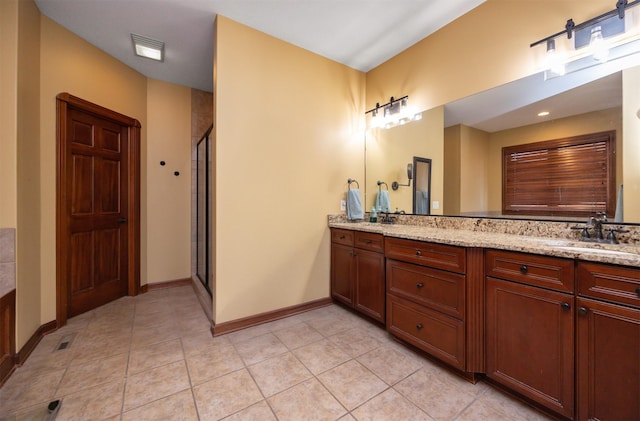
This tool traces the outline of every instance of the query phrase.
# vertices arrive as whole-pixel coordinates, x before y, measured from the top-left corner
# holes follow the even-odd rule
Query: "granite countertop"
[[[621,265],[640,267],[640,247],[636,244],[610,244],[592,243],[568,239],[548,237],[541,237],[490,232],[481,232],[462,229],[446,229],[404,224],[387,224],[363,222],[343,222],[329,221],[329,227],[383,234],[384,236],[432,242],[467,247],[478,247],[532,253],[567,258]]]

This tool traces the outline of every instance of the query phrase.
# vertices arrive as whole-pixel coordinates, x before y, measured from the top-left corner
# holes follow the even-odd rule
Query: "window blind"
[[[503,148],[503,214],[523,214],[557,216],[589,216],[599,212],[605,212],[609,217],[615,214],[615,131],[605,132],[507,147]]]

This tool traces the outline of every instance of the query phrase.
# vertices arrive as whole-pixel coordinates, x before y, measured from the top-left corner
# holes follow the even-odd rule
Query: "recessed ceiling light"
[[[164,42],[153,39],[136,34],[131,33],[131,36],[133,44],[134,50],[134,54],[138,56],[151,59],[162,62],[164,59]]]
[[[551,113],[548,111],[541,111],[543,112],[539,112],[537,115],[540,117],[548,116]]]

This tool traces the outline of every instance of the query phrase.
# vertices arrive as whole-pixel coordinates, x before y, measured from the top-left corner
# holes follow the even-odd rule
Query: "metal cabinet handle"
[[[421,323],[418,323],[416,326],[417,329],[420,330],[424,327],[423,326]]]
[[[520,271],[522,274],[526,274],[528,271],[528,267],[525,265],[521,265],[520,270]]]
[[[368,239],[364,242],[368,245],[372,244],[372,240]]]
[[[635,291],[638,296],[640,296],[640,288],[637,288]]]
[[[125,223],[127,222],[127,218],[121,217],[119,218],[118,218],[117,222],[120,223]]]
[[[342,235],[338,238],[342,240],[346,238],[344,237],[346,236]]]
[[[583,307],[580,307],[578,311],[579,315],[583,316],[587,315],[588,312],[587,308]]]
[[[424,284],[420,282],[421,283],[417,283],[416,286],[417,288],[421,288],[425,285]]]
[[[561,305],[562,310],[567,311],[571,309],[571,307],[569,303],[563,302]]]
[[[420,250],[416,250],[415,254],[417,255],[415,256],[421,256],[421,251]]]

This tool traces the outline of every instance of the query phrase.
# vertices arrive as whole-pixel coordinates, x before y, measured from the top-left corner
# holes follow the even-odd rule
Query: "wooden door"
[[[574,297],[571,295],[487,277],[486,288],[486,356],[487,376],[562,415],[572,419],[574,404],[574,318],[573,307]]]
[[[355,249],[356,257],[355,296],[355,308],[375,319],[381,322],[385,323],[385,281],[384,283],[385,270],[384,255],[380,253],[359,249]]]
[[[331,293],[334,298],[339,300],[346,304],[353,305],[353,288],[352,288],[354,273],[354,257],[353,247],[342,245],[343,244],[332,243],[331,248]]]
[[[138,141],[139,125],[136,121],[91,104],[66,100],[62,111],[59,96],[58,135],[59,158],[58,211],[58,321],[87,311],[130,293],[136,294],[139,283],[139,255],[136,251],[139,245],[138,210],[138,191],[139,181],[137,145]]]
[[[578,297],[577,338],[577,402],[577,420],[640,420],[640,310]]]

